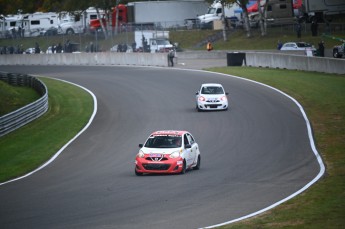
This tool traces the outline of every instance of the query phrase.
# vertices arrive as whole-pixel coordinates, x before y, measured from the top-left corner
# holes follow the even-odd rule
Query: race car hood
[[[222,97],[226,95],[224,94],[202,94],[203,98],[204,96],[206,100],[210,100],[211,98],[211,100],[223,98]]]
[[[182,148],[148,148],[145,147],[141,148],[141,149],[144,154],[163,154],[168,155],[181,149]]]

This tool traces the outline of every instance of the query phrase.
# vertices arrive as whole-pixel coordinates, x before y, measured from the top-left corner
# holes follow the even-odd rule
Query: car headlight
[[[176,151],[170,154],[170,158],[176,158],[180,157],[180,151]]]
[[[141,151],[139,151],[139,154],[138,152],[137,157],[142,158],[144,158],[145,154]]]
[[[200,101],[205,101],[206,100],[205,97],[201,96],[197,99]]]
[[[221,99],[221,101],[227,101],[227,97],[226,96],[222,96]]]

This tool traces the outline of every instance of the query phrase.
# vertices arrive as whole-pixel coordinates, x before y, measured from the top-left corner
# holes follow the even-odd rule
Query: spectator
[[[313,36],[317,36],[318,32],[318,24],[316,19],[314,19],[311,24],[312,37]]]
[[[324,54],[325,46],[324,45],[324,41],[322,41],[318,44],[319,50],[319,55],[320,57],[324,57],[325,55]]]
[[[282,43],[280,40],[278,40],[277,47],[278,50],[280,50],[283,44]]]
[[[299,22],[298,21],[296,30],[297,34],[297,38],[301,38],[301,31],[302,27],[301,29],[301,23]]]
[[[213,47],[211,42],[209,40],[206,46],[207,51],[209,51],[213,50]]]
[[[35,42],[35,54],[39,54],[40,52],[40,48],[38,42]]]
[[[172,49],[171,49],[168,54],[168,58],[169,64],[168,65],[172,67],[174,66],[174,60],[173,62],[175,55],[175,51]]]
[[[61,43],[58,43],[57,47],[56,48],[56,53],[61,53],[62,51],[62,47]]]

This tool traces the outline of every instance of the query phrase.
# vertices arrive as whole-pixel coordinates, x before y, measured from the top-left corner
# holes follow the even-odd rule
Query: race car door
[[[186,148],[187,153],[187,157],[186,155],[187,161],[187,167],[193,164],[195,160],[196,150],[196,144],[193,143],[195,143],[193,138],[187,133],[186,135],[185,133],[184,139],[185,145],[187,144],[191,145],[191,148],[187,149]]]

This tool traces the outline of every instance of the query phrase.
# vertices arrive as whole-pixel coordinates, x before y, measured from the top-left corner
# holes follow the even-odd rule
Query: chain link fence
[[[123,44],[129,47],[134,43],[134,31],[152,30],[157,31],[190,31],[211,30],[215,29],[221,31],[222,29],[222,22],[217,22],[206,24],[200,24],[197,19],[190,19],[182,21],[169,21],[157,23],[133,24],[127,24],[119,26],[116,32],[114,27],[106,27],[107,35],[100,29],[93,31],[85,29],[83,33],[67,34],[45,33],[40,36],[32,38],[19,36],[7,36],[0,39],[0,54],[23,54],[43,53],[76,52],[85,52],[118,51],[118,45]],[[275,36],[282,35],[295,35],[297,32],[297,23],[276,24],[270,23],[267,26],[267,35],[274,34]],[[335,34],[339,36],[345,35],[345,23],[334,23],[328,24],[319,22],[317,30],[319,35],[324,34],[331,35]],[[228,32],[243,31],[243,25],[237,21],[227,20],[226,25]],[[312,35],[311,23],[301,23],[301,36]],[[251,30],[253,34],[260,34],[260,29],[257,24],[251,24]],[[221,34],[218,38],[219,33],[214,33],[215,40],[221,39]]]

